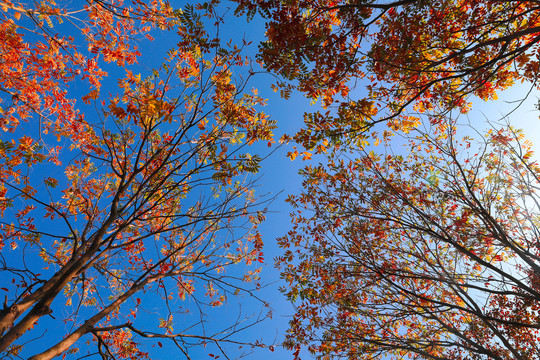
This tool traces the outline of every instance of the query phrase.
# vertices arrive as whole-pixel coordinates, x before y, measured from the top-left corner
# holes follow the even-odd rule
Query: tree
[[[0,314],[0,351],[5,358],[49,359],[79,353],[79,338],[95,344],[96,351],[84,346],[78,356],[97,355],[104,359],[149,358],[149,350],[167,340],[188,358],[189,346],[212,344],[237,343],[233,335],[249,324],[227,324],[221,331],[205,330],[205,308],[221,305],[229,294],[250,293],[258,284],[257,269],[225,275],[227,268],[242,263],[262,262],[262,241],[256,227],[264,218],[264,200],[255,195],[250,175],[257,172],[261,156],[248,154],[247,147],[261,140],[271,146],[274,122],[257,109],[265,100],[244,89],[251,73],[241,68],[249,62],[236,45],[224,46],[204,30],[213,20],[218,27],[221,21],[215,12],[216,1],[175,10],[165,1],[95,1],[79,9],[49,1],[31,3],[2,1],[0,72],[2,141],[0,167],[0,291],[5,292],[4,307]],[[162,64],[145,78],[136,73],[140,36],[151,39],[153,29],[178,32],[178,44],[168,52]],[[117,95],[103,96],[100,92],[105,76],[119,74]],[[189,316],[190,303],[200,314],[198,321]],[[66,328],[66,333],[46,332],[46,328]],[[146,347],[145,339],[160,340]],[[75,101],[80,96],[85,104]]]
[[[413,131],[396,143],[389,135],[379,151],[346,150],[324,165],[305,167],[304,192],[288,199],[294,208],[292,230],[278,242],[287,251],[277,260],[288,286],[284,291],[296,305],[296,313],[290,324],[287,346],[298,350],[304,345],[321,358],[376,359],[538,359],[540,300],[539,188],[540,168],[533,158],[530,142],[524,139],[523,133],[509,126],[496,127],[473,138],[470,130],[458,130],[457,120],[448,119],[426,129]],[[404,151],[397,150],[399,142]]]
[[[278,86],[286,97],[295,87],[314,99],[320,99],[327,110],[304,115],[305,127],[292,138],[308,152],[326,154],[322,164],[305,166],[302,194],[288,197],[295,210],[292,215],[293,229],[279,241],[286,253],[277,260],[288,286],[283,290],[298,307],[290,326],[287,345],[298,352],[305,345],[322,358],[339,357],[358,359],[401,358],[450,359],[538,359],[538,194],[538,168],[521,134],[512,128],[494,130],[483,140],[459,139],[456,129],[455,113],[468,113],[472,96],[485,100],[496,99],[497,92],[521,81],[537,86],[538,62],[538,1],[403,0],[399,1],[263,1],[237,0],[239,13],[252,15],[258,12],[267,18],[267,40],[261,47],[260,58],[267,68],[286,78]],[[397,153],[392,133],[409,143],[406,150]],[[289,154],[292,159],[299,155],[297,149]],[[364,84],[366,91],[353,93]]]
[[[468,97],[474,95],[486,100],[496,97],[497,91],[509,87],[517,81],[529,81],[536,84],[538,69],[538,44],[540,33],[539,23],[540,9],[537,1],[416,0],[381,1],[371,0],[346,1],[322,0],[311,1],[237,0],[238,12],[253,16],[257,11],[267,18],[267,41],[261,45],[260,58],[268,69],[282,75],[287,80],[280,83],[285,96],[294,88],[293,84],[310,97],[322,100],[323,105],[349,109],[356,115],[345,119],[337,119],[321,114],[315,115],[320,119],[306,118],[305,128],[296,135],[296,140],[309,150],[338,133],[357,137],[376,123],[390,120],[393,127],[408,129],[418,124],[418,119],[410,117],[406,112],[412,108],[416,111],[425,112],[441,108],[468,111],[470,105]],[[350,89],[365,85],[366,91],[352,93]]]

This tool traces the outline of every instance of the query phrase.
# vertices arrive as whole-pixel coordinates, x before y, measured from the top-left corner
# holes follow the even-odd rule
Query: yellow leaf
[[[296,150],[294,152],[290,152],[286,155],[291,159],[292,162],[298,155],[298,151]]]

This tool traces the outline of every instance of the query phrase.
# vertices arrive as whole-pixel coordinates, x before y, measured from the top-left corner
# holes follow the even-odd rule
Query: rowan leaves
[[[414,131],[402,135],[407,141],[402,152],[395,141],[385,142],[385,157],[361,148],[340,153],[334,151],[325,165],[304,167],[304,192],[288,199],[294,210],[292,215],[293,227],[279,242],[285,253],[276,260],[287,286],[282,289],[297,308],[285,344],[290,350],[305,346],[320,358],[342,356],[352,359],[368,359],[376,357],[400,358],[405,357],[459,359],[483,356],[495,359],[536,358],[535,348],[538,339],[534,324],[537,320],[538,295],[531,285],[538,271],[536,237],[537,220],[536,191],[538,168],[535,163],[524,159],[531,156],[530,143],[523,142],[523,133],[510,127],[489,131],[483,139],[460,138],[454,120],[447,119],[445,127],[432,127],[424,132]]]
[[[7,356],[22,356],[33,359],[84,356],[97,352],[103,357],[139,359],[152,357],[147,339],[160,338],[159,347],[172,344],[180,352],[186,352],[187,337],[190,345],[221,341],[207,333],[203,323],[186,324],[191,317],[178,310],[188,302],[204,317],[206,309],[223,305],[228,297],[260,287],[256,269],[246,270],[246,276],[223,277],[230,266],[263,262],[262,241],[257,229],[264,216],[249,176],[258,172],[263,157],[248,148],[259,141],[271,147],[276,123],[260,110],[266,101],[246,86],[252,73],[242,68],[250,62],[239,45],[221,43],[211,19],[216,16],[213,2],[174,10],[168,2],[116,1],[90,1],[84,5],[48,2],[25,3],[3,2],[0,23],[0,79],[1,101],[0,124],[5,135],[0,143],[0,207],[3,219],[0,225],[3,284],[9,293],[4,302],[7,311],[0,313],[0,350]],[[175,30],[179,40],[152,71],[137,66],[140,42],[151,41],[156,30]],[[50,328],[68,330],[47,332],[47,341],[35,347],[25,347],[29,334],[51,313]],[[227,339],[238,332],[234,325],[221,330]],[[116,77],[117,88],[104,84],[105,76]],[[145,316],[157,311],[162,318]]]
[[[532,2],[448,0],[431,1],[428,5],[425,1],[398,1],[394,2],[372,1],[292,1],[288,2],[237,0],[237,13],[246,13],[251,16],[258,11],[267,21],[266,41],[261,46],[260,59],[268,69],[285,77],[289,82],[280,81],[277,86],[290,89],[292,85],[313,99],[319,99],[324,107],[338,106],[341,101],[354,107],[359,95],[351,90],[364,88],[360,100],[375,102],[376,114],[368,120],[369,125],[394,117],[397,126],[407,119],[406,111],[413,107],[416,111],[430,112],[434,109],[457,109],[466,113],[470,106],[468,98],[472,94],[485,100],[496,99],[498,91],[509,87],[517,80],[534,82],[539,65],[534,56],[538,50],[538,22],[539,8]],[[331,124],[337,133],[342,131],[340,123]]]

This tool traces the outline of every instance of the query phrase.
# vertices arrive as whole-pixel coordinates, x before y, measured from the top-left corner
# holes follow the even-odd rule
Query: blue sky
[[[246,350],[247,358],[268,359],[292,359],[293,355],[279,346],[284,336],[288,321],[294,310],[292,306],[277,289],[284,285],[279,278],[279,271],[273,268],[273,259],[281,253],[274,240],[286,233],[289,228],[289,208],[283,201],[289,193],[298,193],[301,188],[301,177],[296,173],[304,164],[300,159],[291,162],[285,154],[292,149],[286,145],[279,148],[264,161],[261,167],[258,193],[277,197],[270,205],[266,220],[260,227],[264,243],[265,259],[261,275],[264,286],[257,296],[269,303],[274,316],[246,330],[234,338],[238,340],[252,341],[260,338],[263,343],[277,345],[274,352],[264,349],[255,349],[253,353],[244,347],[237,352],[231,351],[231,359]],[[304,112],[316,111],[319,105],[310,105],[310,101],[297,94],[288,100],[283,99],[269,88],[275,80],[274,76],[261,71],[252,78],[249,87],[256,87],[262,96],[268,99],[268,105],[265,110],[273,119],[278,121],[278,128],[275,132],[277,140],[283,133],[292,134],[302,126],[302,116]],[[233,4],[224,3],[220,12],[225,15],[225,23],[220,26],[220,38],[226,42],[230,39],[238,43],[244,38],[252,43],[246,50],[246,54],[255,56],[258,42],[264,38],[264,22],[257,17],[248,24],[243,18],[233,17]],[[240,310],[243,318],[247,316],[258,316],[262,304],[246,295],[234,299],[230,299],[224,306],[216,308],[207,314],[206,321],[209,327],[222,328],[235,321]],[[148,74],[157,66],[167,50],[175,45],[178,37],[174,32],[167,33],[153,32],[154,42],[140,42],[142,56],[139,61],[138,69],[143,75]],[[521,86],[502,93],[498,102],[489,104],[477,101],[473,111],[469,116],[480,129],[484,118],[496,120],[512,105],[505,101],[521,99],[525,91]],[[535,141],[539,130],[538,112],[534,109],[535,97],[531,96],[511,118],[512,123],[519,127],[525,127],[527,136]],[[157,352],[160,359],[175,359],[182,358],[173,347],[165,346]],[[105,82],[104,94],[116,91],[116,79],[114,70],[111,66],[111,75]],[[192,352],[192,359],[207,359],[215,350],[199,348]],[[48,335],[37,341],[46,343],[50,334],[64,330],[49,328]],[[180,1],[172,3],[177,7],[181,7],[186,3]],[[269,150],[264,146],[254,147],[262,152]],[[75,87],[71,89],[82,93],[84,89]],[[354,96],[361,97],[361,87]],[[188,301],[185,302],[186,309],[193,304]],[[43,327],[47,328],[50,323],[44,322]],[[160,309],[152,309],[156,314]]]

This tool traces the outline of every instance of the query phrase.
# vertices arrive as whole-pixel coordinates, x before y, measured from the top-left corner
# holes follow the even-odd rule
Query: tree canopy
[[[292,208],[290,231],[277,241],[283,251],[275,261],[284,279],[283,293],[296,306],[284,344],[298,358],[303,347],[322,359],[538,359],[540,300],[539,206],[540,170],[529,140],[509,123],[490,122],[487,130],[479,120],[463,121],[473,101],[494,101],[501,90],[521,82],[536,90],[540,55],[540,8],[537,1],[421,0],[237,0],[224,6],[220,1],[174,4],[161,0],[89,0],[82,4],[70,2],[0,0],[0,290],[4,300],[0,316],[0,354],[9,359],[95,358],[108,359],[160,358],[164,349],[189,360],[202,348],[211,358],[242,356],[230,347],[265,346],[241,332],[262,318],[227,317],[208,326],[207,314],[241,293],[268,307],[254,292],[261,287],[258,263],[263,262],[261,224],[265,218],[267,199],[256,194],[256,174],[274,142],[275,121],[260,109],[267,102],[250,84],[258,65],[244,53],[248,41],[225,41],[221,31],[227,6],[235,6],[233,21],[257,18],[252,27],[266,20],[266,39],[260,44],[258,61],[278,79],[273,89],[286,98],[297,91],[322,106],[305,113],[301,130],[281,137],[281,143],[294,142],[288,158],[312,159],[302,170],[303,188],[286,199]],[[154,51],[152,41],[163,34],[171,40],[167,52]],[[137,62],[155,56],[160,59],[149,68]]]
[[[535,84],[538,71],[539,7],[536,1],[419,0],[387,1],[368,0],[350,1],[318,0],[313,1],[235,0],[239,3],[237,11],[252,16],[258,12],[267,19],[267,38],[261,47],[260,58],[268,69],[282,75],[285,79],[280,85],[285,94],[297,88],[312,99],[321,99],[323,105],[342,107],[342,113],[351,112],[355,115],[342,115],[338,118],[319,115],[317,120],[306,119],[305,129],[295,138],[310,150],[337,133],[356,136],[376,123],[395,120],[394,127],[406,129],[418,125],[418,118],[410,115],[409,111],[426,112],[442,108],[468,111],[470,104],[468,99],[472,94],[485,100],[496,98],[498,91],[518,82],[529,81]]]
[[[395,1],[262,1],[238,0],[238,12],[251,16],[258,13],[267,19],[267,38],[260,48],[260,58],[268,69],[284,77],[277,87],[285,96],[296,88],[328,109],[304,114],[304,127],[292,137],[302,150],[291,151],[290,158],[324,154],[319,164],[308,164],[301,172],[304,178],[301,194],[289,196],[293,229],[278,241],[285,253],[276,260],[287,283],[282,289],[297,308],[285,343],[298,355],[303,346],[321,358],[378,359],[538,359],[538,277],[540,273],[538,247],[538,167],[528,142],[519,130],[493,122],[491,130],[484,134],[482,122],[471,118],[472,127],[460,125],[460,114],[469,113],[472,100],[496,100],[498,92],[522,81],[537,89],[540,10],[536,1],[413,0]]]
[[[248,342],[233,336],[248,324],[221,324],[205,330],[205,309],[221,305],[227,297],[257,289],[259,281],[256,267],[226,276],[225,271],[232,266],[262,261],[262,240],[256,226],[264,219],[265,201],[255,194],[251,174],[257,173],[261,156],[247,151],[250,145],[263,140],[265,146],[272,146],[274,123],[259,109],[266,102],[245,86],[250,74],[242,69],[250,61],[242,55],[242,45],[223,44],[215,36],[220,22],[212,2],[198,6],[187,5],[177,11],[164,1],[125,1],[72,3],[2,1],[0,27],[0,122],[3,130],[0,145],[0,273],[0,286],[4,307],[0,314],[0,351],[5,358],[51,359],[58,356],[82,358],[94,355],[104,359],[149,358],[154,351],[169,343],[188,359],[191,346],[217,344],[216,351],[226,352],[225,344]],[[154,70],[141,75],[137,70],[137,60],[142,56],[140,42],[151,40],[156,31],[166,31],[178,38]],[[113,76],[118,85],[108,95],[101,92],[106,76]],[[66,328],[66,332],[47,332],[47,328]]]
[[[399,142],[387,141],[385,150],[348,152],[324,165],[305,167],[305,182],[302,194],[288,197],[294,209],[292,230],[278,241],[285,252],[277,261],[288,284],[284,291],[297,306],[286,343],[292,348],[306,346],[321,358],[340,357],[351,359],[405,358],[426,359],[538,359],[539,275],[538,183],[540,169],[522,133],[510,127],[493,129],[475,137],[458,135],[454,120],[448,119],[447,128],[411,132],[399,151]]]

